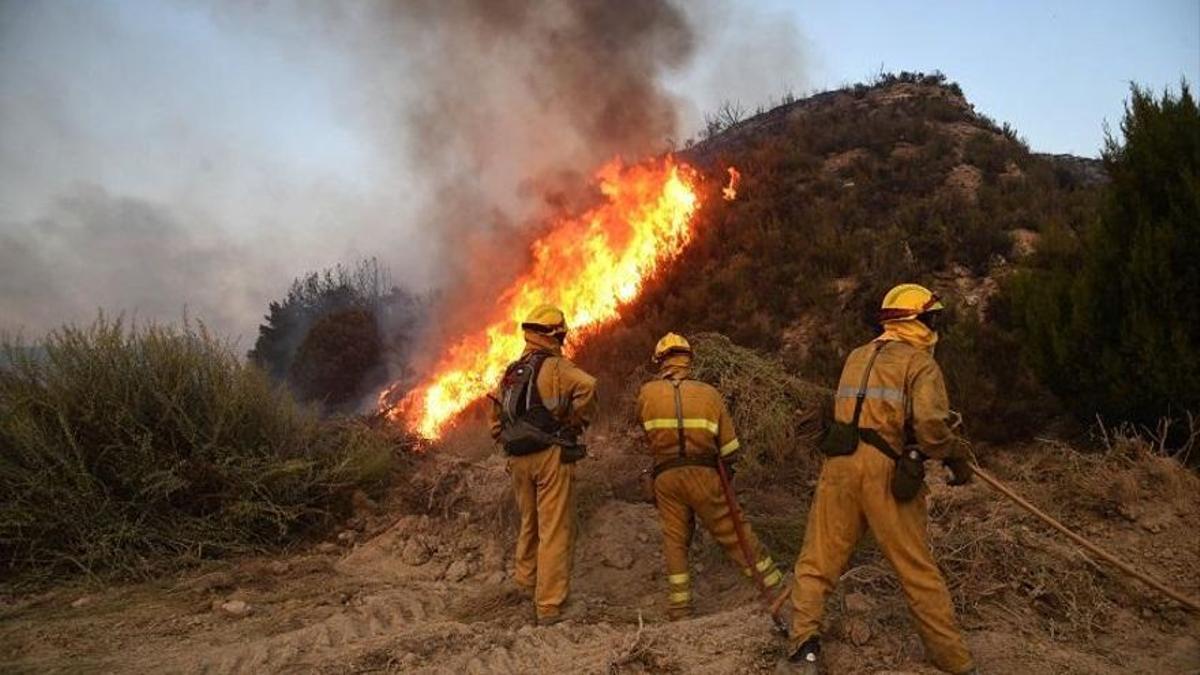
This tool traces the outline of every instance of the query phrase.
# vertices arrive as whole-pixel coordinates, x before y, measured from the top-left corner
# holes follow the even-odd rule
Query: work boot
[[[568,620],[580,620],[586,613],[586,609],[581,601],[569,600],[558,608],[554,613],[537,616],[536,621],[536,625],[540,627],[545,626],[550,626]]]
[[[689,618],[693,615],[693,610],[691,606],[677,606],[668,608],[668,617],[672,622]]]
[[[509,592],[520,598],[531,601],[534,599],[535,591],[533,587],[524,585],[518,582],[513,581],[507,587]]]
[[[814,636],[807,640],[793,653],[785,660],[780,663],[776,673],[784,673],[792,675],[820,675],[820,645],[818,637]]]

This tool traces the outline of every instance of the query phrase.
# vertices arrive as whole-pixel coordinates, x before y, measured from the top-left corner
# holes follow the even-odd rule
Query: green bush
[[[1020,363],[1021,347],[1014,333],[999,326],[993,321],[981,321],[974,311],[969,310],[960,317],[952,318],[942,333],[936,353],[946,381],[951,407],[964,415],[967,434],[973,439],[994,442],[1007,442],[1032,436],[1061,411],[1058,402],[1033,376],[1031,370]],[[1000,307],[992,307],[989,314],[1005,310]]]
[[[1091,420],[1097,413],[1111,419],[1151,424],[1159,418],[1200,410],[1200,281],[1200,113],[1186,83],[1178,97],[1165,93],[1160,100],[1135,85],[1121,125],[1124,144],[1110,136],[1103,156],[1109,178],[1099,216],[1088,229],[1078,247],[1060,246],[1057,255],[1043,257],[1013,280],[1011,291],[1028,358],[1044,380],[1066,398],[1081,418]]]
[[[278,381],[286,382],[301,400],[321,403],[334,411],[359,398],[378,390],[389,373],[394,380],[404,378],[414,339],[432,298],[415,294],[391,285],[389,271],[374,258],[361,260],[351,266],[340,266],[296,277],[283,300],[270,303],[253,348],[247,357]]]
[[[87,328],[67,327],[52,333],[35,349],[5,337],[0,358],[0,561],[7,574],[27,580],[73,573],[139,575],[169,564],[268,548],[324,522],[348,506],[350,493],[358,487],[381,486],[389,472],[390,448],[376,432],[351,422],[321,422],[313,411],[299,406],[258,368],[243,364],[229,347],[199,327],[131,326],[101,317]]]

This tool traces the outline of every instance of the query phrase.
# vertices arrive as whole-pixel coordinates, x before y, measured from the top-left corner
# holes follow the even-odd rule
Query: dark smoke
[[[802,78],[782,19],[763,20],[764,10],[726,0],[697,2],[569,0],[382,0],[365,3],[312,3],[301,0],[171,0],[122,5],[0,2],[0,329],[45,330],[66,321],[86,321],[99,307],[170,321],[187,312],[249,345],[269,301],[283,298],[292,279],[311,271],[376,256],[402,286],[418,293],[440,287],[441,336],[464,327],[455,317],[476,318],[525,264],[529,242],[555,215],[576,212],[596,197],[590,187],[593,170],[616,155],[631,161],[662,152],[700,129],[702,117],[726,97],[748,99],[762,82],[761,101]]]
[[[685,66],[695,50],[696,34],[676,5],[661,1],[629,3],[598,0],[549,2],[456,0],[445,2],[398,2],[391,6],[391,25],[417,64],[411,71],[421,96],[401,119],[411,134],[411,158],[421,166],[431,200],[420,217],[437,225],[444,260],[442,283],[451,307],[471,307],[490,300],[524,264],[529,239],[552,214],[572,212],[594,197],[589,188],[592,170],[616,156],[634,161],[663,151],[679,131],[678,100],[662,86],[665,74]]]

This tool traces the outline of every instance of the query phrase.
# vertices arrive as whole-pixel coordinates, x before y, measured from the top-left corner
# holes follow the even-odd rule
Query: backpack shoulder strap
[[[888,341],[881,341],[872,354],[865,369],[861,385],[856,395],[856,404],[852,424],[858,432],[861,439],[874,447],[893,460],[899,460],[900,456],[875,428],[860,428],[858,425],[867,389],[870,373],[876,358],[888,343]]]
[[[864,370],[861,382],[856,394],[856,400],[851,425],[857,428],[858,426],[867,392],[867,388],[871,371],[876,358],[888,343],[887,341],[880,341],[871,355]]]
[[[680,388],[683,380],[671,379],[670,381],[673,387],[674,399],[677,425],[678,443],[678,453],[681,458],[686,457],[686,444],[685,437],[681,395]]]

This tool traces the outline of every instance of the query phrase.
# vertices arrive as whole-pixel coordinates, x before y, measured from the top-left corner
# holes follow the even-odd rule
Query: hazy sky
[[[490,218],[485,209],[493,198],[499,221],[514,217],[523,184],[496,149],[450,164],[411,123],[419,109],[427,120],[459,111],[427,109],[440,100],[472,101],[475,84],[461,78],[489,58],[455,55],[457,70],[439,71],[457,43],[452,30],[436,40],[442,10],[395,11],[383,22],[376,4],[275,0],[253,3],[211,0],[0,0],[0,330],[21,329],[35,334],[65,321],[87,320],[98,307],[169,320],[188,312],[247,342],[268,301],[281,296],[292,276],[363,255],[379,255],[399,282],[418,287],[436,284],[453,260],[438,219],[458,193],[447,177],[465,176],[461,195],[472,200],[471,218]],[[648,77],[674,95],[679,141],[700,129],[704,112],[731,98],[752,108],[789,90],[799,94],[867,79],[879,70],[941,70],[959,83],[979,111],[1016,126],[1035,150],[1097,155],[1104,121],[1118,122],[1130,80],[1158,89],[1200,79],[1200,0],[1137,2],[742,2],[710,0],[683,6],[695,38],[669,55],[647,54]],[[478,83],[480,98],[471,133],[504,102],[504,91],[528,82],[518,68],[539,53],[500,47],[500,83]],[[493,131],[502,139],[539,131],[526,120],[503,118]],[[470,0],[447,1],[451,7],[489,6]],[[585,170],[577,153],[564,169]],[[485,34],[470,45],[496,49]]]

